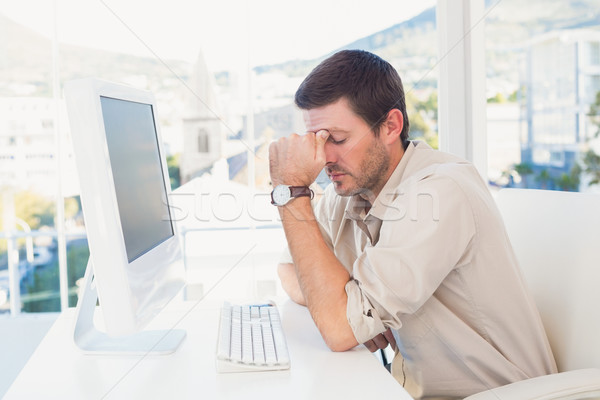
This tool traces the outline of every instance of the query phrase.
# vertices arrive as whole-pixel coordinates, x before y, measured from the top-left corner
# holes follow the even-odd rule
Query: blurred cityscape
[[[600,146],[598,136],[600,117],[600,6],[597,0],[532,3],[528,6],[513,0],[507,0],[486,18],[486,41],[488,174],[490,187],[521,187],[566,190],[598,191],[600,180]],[[9,311],[8,268],[10,256],[18,263],[23,311],[60,311],[55,201],[58,179],[65,202],[66,240],[70,305],[76,302],[76,283],[85,269],[88,253],[64,102],[53,93],[52,41],[0,15],[0,187],[3,195],[0,204],[0,313]],[[209,176],[221,178],[225,184],[250,186],[257,192],[270,192],[266,149],[270,140],[304,130],[301,115],[292,102],[294,92],[307,73],[329,54],[313,60],[296,60],[274,65],[260,66],[246,72],[210,71],[201,52],[194,64],[173,60],[159,60],[61,44],[59,51],[59,82],[85,77],[97,77],[152,91],[157,98],[160,129],[165,142],[172,187]],[[369,50],[390,61],[402,76],[405,86],[412,138],[424,140],[437,148],[437,53],[435,8],[431,8],[415,17],[343,47]],[[13,232],[35,232],[16,236]]]

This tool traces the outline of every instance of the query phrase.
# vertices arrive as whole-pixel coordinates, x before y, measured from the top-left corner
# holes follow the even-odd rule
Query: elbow
[[[338,309],[338,312],[333,312],[329,309],[329,314],[323,315],[312,310],[309,303],[309,309],[325,343],[332,352],[342,352],[347,351],[355,347],[359,344],[357,340],[346,316],[346,304],[342,303]]]
[[[337,338],[331,337],[324,337],[325,342],[331,351],[336,352],[344,352],[349,350],[357,346],[359,344],[356,340],[353,335],[350,337]]]
[[[344,352],[349,350],[356,346],[354,345],[355,346],[350,345],[350,346],[344,344],[332,343],[327,343],[327,345],[331,351],[336,352]]]

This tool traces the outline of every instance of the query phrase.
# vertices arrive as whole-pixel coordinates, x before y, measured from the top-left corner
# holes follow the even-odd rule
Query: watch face
[[[272,195],[274,204],[279,205],[283,205],[287,203],[290,199],[291,197],[289,186],[285,185],[279,185],[274,188]]]

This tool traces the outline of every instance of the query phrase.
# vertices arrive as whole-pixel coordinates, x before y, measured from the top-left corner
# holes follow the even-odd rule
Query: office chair
[[[580,193],[519,189],[503,189],[498,193],[497,202],[505,222],[507,231],[526,281],[538,307],[557,363],[559,373],[529,379],[469,396],[466,400],[567,399],[600,399],[600,196]]]

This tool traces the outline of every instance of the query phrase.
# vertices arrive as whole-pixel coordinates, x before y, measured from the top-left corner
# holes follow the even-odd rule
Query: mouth
[[[339,171],[335,171],[327,170],[327,174],[332,181],[334,181],[341,180],[346,174],[346,173]]]

